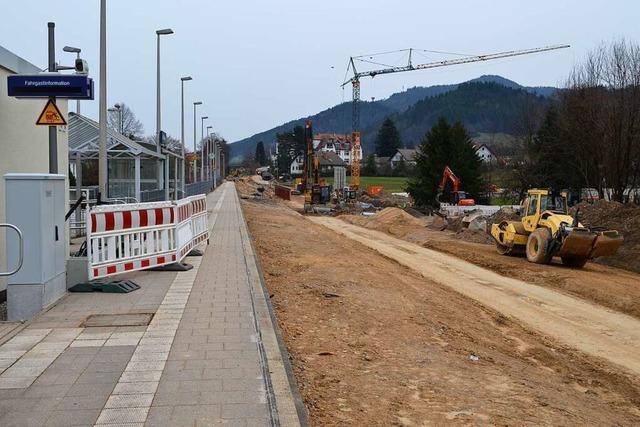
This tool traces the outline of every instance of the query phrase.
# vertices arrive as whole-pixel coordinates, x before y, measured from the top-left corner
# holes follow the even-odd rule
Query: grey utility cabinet
[[[11,173],[5,175],[6,214],[7,222],[16,226],[22,231],[24,242],[24,260],[22,268],[15,274],[8,277],[7,296],[7,318],[11,321],[29,319],[62,297],[66,291],[66,255],[68,250],[65,229],[65,176],[60,174],[43,174]],[[7,265],[15,265],[19,255],[19,245],[15,233],[7,233]]]

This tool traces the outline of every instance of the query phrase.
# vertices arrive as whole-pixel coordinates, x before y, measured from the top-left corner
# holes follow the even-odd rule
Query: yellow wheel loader
[[[528,261],[541,264],[548,264],[554,256],[559,256],[563,264],[572,267],[583,267],[588,260],[603,256],[614,255],[623,242],[622,236],[616,230],[606,230],[598,228],[587,228],[578,222],[578,213],[573,217],[568,214],[567,193],[557,193],[544,189],[530,189],[526,199],[522,202],[521,221],[503,221],[498,224],[492,224],[491,235],[495,239],[498,252],[505,255],[525,253]]]

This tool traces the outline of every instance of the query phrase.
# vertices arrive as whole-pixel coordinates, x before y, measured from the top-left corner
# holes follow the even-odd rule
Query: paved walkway
[[[142,286],[140,290],[127,294],[70,294],[53,308],[35,319],[13,336],[0,338],[0,426],[85,426],[100,425],[153,426],[236,425],[240,426],[299,425],[297,412],[264,294],[236,192],[232,183],[226,183],[208,196],[209,224],[213,229],[210,243],[203,256],[186,258],[195,268],[187,272],[138,272],[126,276]],[[124,325],[114,326],[86,327],[89,315],[117,314]],[[151,323],[143,322],[144,314],[154,314]],[[128,319],[122,314],[136,314]]]

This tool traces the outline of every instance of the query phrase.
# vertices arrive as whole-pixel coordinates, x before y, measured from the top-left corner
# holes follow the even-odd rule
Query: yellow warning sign
[[[38,119],[35,125],[44,125],[51,126],[62,125],[66,125],[67,123],[63,115],[56,105],[53,100],[49,99]]]

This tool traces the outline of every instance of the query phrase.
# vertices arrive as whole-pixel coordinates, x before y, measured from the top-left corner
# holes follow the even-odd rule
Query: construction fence
[[[180,262],[197,245],[209,239],[208,217],[205,194],[183,198],[176,202],[158,202],[93,206],[88,212],[86,224],[88,275],[90,280],[138,270]]]

